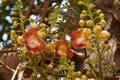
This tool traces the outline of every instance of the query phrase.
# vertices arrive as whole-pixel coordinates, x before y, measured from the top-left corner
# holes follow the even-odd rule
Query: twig
[[[70,6],[66,3],[66,4],[68,7],[70,9],[74,12],[76,16],[78,16],[79,19],[79,14]]]
[[[19,68],[22,64],[23,63],[19,63],[19,64],[14,72],[13,76],[12,76],[11,80],[15,80],[17,74],[19,70]]]
[[[18,74],[18,80],[22,80],[23,79],[24,69],[22,72],[21,70]]]

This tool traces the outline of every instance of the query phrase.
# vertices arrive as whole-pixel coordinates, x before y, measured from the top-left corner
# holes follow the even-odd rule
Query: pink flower
[[[71,52],[71,47],[66,40],[60,40],[56,42],[55,45],[55,55],[58,60],[61,60],[59,59],[63,56],[68,58],[72,58],[73,54],[72,50]]]
[[[32,28],[28,29],[28,30],[23,36],[25,42],[26,48],[29,52],[36,54],[38,54],[42,51],[45,50],[45,49],[46,44],[42,39],[40,35],[38,35],[37,31],[38,33],[38,29],[36,28]]]
[[[80,28],[76,31],[73,31],[70,35],[72,39],[72,44],[74,49],[79,49],[86,48],[86,46],[87,38],[85,36],[84,38],[83,31],[84,28]]]

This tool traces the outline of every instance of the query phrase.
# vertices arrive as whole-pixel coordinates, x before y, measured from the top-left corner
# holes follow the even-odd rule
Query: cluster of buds
[[[80,19],[79,22],[80,27],[87,27],[90,29],[85,29],[84,31],[84,35],[87,37],[91,35],[92,33],[97,36],[98,36],[101,41],[107,41],[110,36],[110,33],[108,31],[104,30],[102,29],[104,29],[106,25],[106,21],[104,20],[105,16],[100,9],[98,10],[96,10],[95,13],[90,13],[89,11],[85,10],[82,11],[80,15]],[[95,18],[91,18],[92,17],[94,16],[97,15]],[[87,17],[88,17],[91,19],[86,20]]]

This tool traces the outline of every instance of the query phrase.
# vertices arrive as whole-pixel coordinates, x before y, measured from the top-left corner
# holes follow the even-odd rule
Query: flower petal
[[[83,31],[83,28],[78,29],[77,31],[73,31],[70,35],[72,39],[75,39],[81,36]]]

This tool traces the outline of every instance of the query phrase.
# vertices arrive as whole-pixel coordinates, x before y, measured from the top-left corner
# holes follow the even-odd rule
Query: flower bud
[[[92,44],[92,40],[87,40],[86,44],[86,48],[89,49],[91,48]]]
[[[88,36],[89,38],[92,32],[91,29],[87,28],[84,28],[83,31],[84,36],[88,38]]]
[[[85,62],[87,64],[91,63],[90,62],[90,59],[86,59]]]
[[[59,69],[55,68],[53,69],[53,73],[56,73],[54,74],[59,73]]]
[[[11,40],[15,41],[16,40],[16,36],[10,35]]]
[[[80,5],[84,5],[84,2],[80,1],[77,3]]]
[[[48,44],[46,46],[45,52],[46,50],[46,53],[50,53],[52,50],[52,45]]]
[[[94,29],[93,27],[93,31],[95,34],[99,34],[102,30],[102,29],[99,25],[95,25]]]
[[[47,22],[50,20],[47,18],[45,18],[44,21]]]
[[[99,15],[100,19],[104,19],[105,17],[106,16],[102,13]]]
[[[80,78],[75,78],[75,80],[80,80]]]
[[[26,19],[26,16],[23,16],[21,17],[23,21],[24,20]]]
[[[112,67],[116,67],[116,63],[114,61],[112,64]]]
[[[46,37],[46,33],[43,31],[37,31],[37,35],[44,39]]]
[[[106,25],[106,21],[102,19],[100,22],[101,27],[104,28]]]
[[[27,19],[30,21],[28,22],[33,22],[33,19],[31,18]]]
[[[80,26],[83,27],[85,23],[85,21],[84,20],[80,20],[79,23]]]
[[[91,3],[88,5],[90,9],[96,8],[95,7],[95,5]]]
[[[40,23],[40,27],[42,28],[45,28],[46,26],[46,24],[44,23]]]
[[[13,35],[17,34],[16,33],[15,30],[11,30],[10,34]]]
[[[82,74],[80,71],[76,72],[75,76],[76,75],[77,76],[81,76]]]
[[[107,41],[110,36],[110,33],[109,32],[104,30],[105,31],[102,31],[99,35],[100,40],[103,41]]]
[[[82,74],[81,80],[88,80],[87,76],[83,75]]]
[[[48,70],[52,70],[53,69],[53,65],[51,64],[50,63],[47,67]]]
[[[38,26],[34,21],[32,24],[33,29],[34,28],[38,27]]]
[[[98,14],[100,14],[102,12],[99,8],[96,12]]]
[[[84,19],[85,15],[86,14],[80,14],[80,19]]]
[[[29,32],[28,31],[28,29],[25,29],[25,33]]]
[[[13,25],[15,28],[18,26],[18,22],[16,21],[15,22],[14,20]]]
[[[17,43],[19,44],[23,44],[23,36],[18,36],[17,39]]]
[[[86,14],[87,12],[88,11],[84,10],[83,9],[82,14]]]
[[[16,40],[16,32],[13,30],[11,30],[10,35],[11,40]]]
[[[89,26],[90,27],[94,25],[94,22],[91,20],[87,20],[86,22],[86,26]]]

